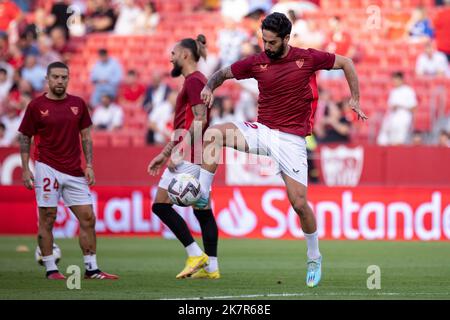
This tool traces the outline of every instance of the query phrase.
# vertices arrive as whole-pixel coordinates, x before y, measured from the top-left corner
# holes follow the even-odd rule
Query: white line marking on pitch
[[[418,295],[416,296],[425,295],[450,295],[447,293],[396,293],[392,292],[378,293],[369,294],[359,293],[336,293],[331,292],[327,293],[291,293],[269,294],[259,294],[239,295],[231,296],[233,295],[225,296],[196,297],[174,298],[164,298],[159,300],[203,300],[226,299],[253,298],[272,297],[310,297],[333,296],[365,296],[369,297],[374,296],[397,296],[402,295],[406,296],[411,295]]]

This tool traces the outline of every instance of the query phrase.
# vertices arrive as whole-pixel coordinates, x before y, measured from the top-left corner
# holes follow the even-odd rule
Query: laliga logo
[[[363,147],[349,148],[345,146],[340,146],[334,149],[327,147],[323,147],[321,150],[321,166],[326,185],[331,186],[356,186],[359,182],[363,166],[364,156],[364,152]]]
[[[220,226],[221,230],[232,236],[244,236],[251,232],[256,227],[257,221],[255,213],[247,207],[247,205],[239,189],[233,189],[233,197],[234,198],[230,199],[228,208],[226,208],[220,211],[217,216],[217,222]]]

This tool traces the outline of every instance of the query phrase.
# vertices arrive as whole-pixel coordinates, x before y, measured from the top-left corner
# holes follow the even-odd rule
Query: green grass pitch
[[[267,240],[221,239],[219,246],[219,261],[222,278],[218,280],[176,280],[175,276],[185,264],[185,252],[178,241],[154,238],[113,238],[99,237],[98,242],[98,264],[104,271],[120,275],[121,279],[117,281],[81,280],[81,290],[68,290],[65,281],[49,281],[44,278],[44,269],[34,261],[35,237],[0,237],[0,299],[171,299],[180,298],[197,299],[376,299],[450,299],[450,242],[387,242],[353,241],[320,241],[323,258],[323,277],[319,287],[311,289],[305,286],[306,260],[306,245],[304,240]],[[59,270],[64,273],[69,265],[83,266],[81,253],[76,239],[57,239],[57,243],[63,252]],[[381,271],[381,289],[368,290],[367,285],[369,265],[378,265]],[[15,252],[18,245],[28,245],[29,252]]]

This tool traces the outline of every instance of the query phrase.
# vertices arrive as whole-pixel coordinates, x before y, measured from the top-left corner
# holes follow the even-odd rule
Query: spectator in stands
[[[147,2],[144,6],[144,10],[140,11],[140,12],[135,22],[135,34],[153,34],[156,30],[160,20],[160,16],[156,9],[154,2]]]
[[[439,135],[438,146],[445,147],[450,147],[450,133],[442,129]]]
[[[74,50],[70,43],[67,39],[65,30],[63,28],[59,27],[54,27],[50,33],[51,41],[52,39],[53,49],[62,57],[63,61],[63,62],[67,63],[70,59],[74,52]]]
[[[108,95],[115,98],[117,94],[118,86],[122,79],[122,68],[120,63],[116,59],[109,56],[107,49],[100,49],[98,52],[99,57],[99,61],[95,64],[91,72],[91,80],[94,86],[94,91],[91,97],[90,101],[92,106],[98,105],[102,96]]]
[[[28,32],[20,35],[19,40],[17,44],[21,51],[23,56],[34,55],[39,55],[39,50],[36,43],[33,32]]]
[[[135,25],[140,14],[141,10],[134,0],[123,0],[119,8],[119,12],[116,23],[114,29],[114,33],[118,35],[130,35],[135,34],[136,29]]]
[[[388,109],[382,123],[381,129],[376,142],[380,145],[395,145],[406,144],[411,128],[413,117],[413,113],[418,103],[414,89],[404,83],[404,76],[402,72],[395,72],[392,76],[394,87],[389,94],[388,103]]]
[[[412,134],[411,143],[411,145],[416,146],[422,146],[423,144],[423,134],[422,132],[418,130],[414,130]]]
[[[149,113],[167,99],[169,94],[171,90],[169,86],[163,81],[163,74],[159,71],[154,71],[152,77],[152,81],[151,85],[147,88],[143,104],[143,108]]]
[[[357,62],[356,49],[352,42],[351,36],[349,32],[345,31],[342,25],[341,18],[337,16],[335,16],[331,18],[330,17],[329,22],[330,32],[327,37],[327,40],[325,46],[325,51],[336,54],[344,56],[351,58],[355,62]],[[321,73],[321,77],[325,79],[337,79],[345,77],[343,70],[323,70]]]
[[[0,122],[5,125],[5,131],[3,139],[3,143],[7,146],[17,145],[18,139],[18,131],[22,117],[21,115],[21,111],[11,106],[8,106],[5,114],[0,118]]]
[[[117,130],[121,128],[123,124],[124,113],[121,107],[113,102],[113,97],[107,94],[102,95],[100,104],[95,109],[93,113],[92,121],[94,126],[96,130],[106,130],[110,131]]]
[[[234,104],[232,99],[227,96],[222,97],[217,97],[215,100],[215,104],[213,108],[216,110],[210,115],[211,119],[210,122],[210,126],[236,121],[236,118],[234,114]]]
[[[129,70],[126,75],[124,83],[121,86],[119,92],[119,102],[121,105],[128,104],[132,103],[141,106],[144,98],[145,90],[145,86],[138,81],[138,76],[136,70]]]
[[[94,3],[94,11],[86,16],[86,24],[88,33],[99,32],[106,32],[113,31],[114,29],[117,17],[113,9],[109,5],[108,0],[96,0]]]
[[[48,18],[49,32],[53,29],[57,27],[64,29],[67,37],[69,35],[68,22],[69,17],[71,16],[73,12],[70,12],[68,3],[67,5],[68,0],[56,0],[53,4]]]
[[[272,7],[271,12],[279,12],[287,15],[290,9],[294,11],[296,15],[302,14],[305,12],[314,12],[318,10],[319,8],[317,5],[310,1],[304,0],[300,1],[284,0],[280,0]]]
[[[4,100],[8,97],[9,92],[13,84],[12,79],[12,74],[8,74],[8,70],[2,67],[0,67],[0,105],[3,105]]]
[[[234,21],[236,23],[240,22],[245,15],[249,12],[249,5],[247,0],[221,0],[221,14],[223,18],[225,21],[230,20]]]
[[[37,8],[34,12],[34,18],[32,23],[27,25],[24,30],[22,34],[32,34],[34,40],[36,40],[39,34],[46,33],[48,32],[48,28],[50,21],[48,16],[44,8]]]
[[[450,76],[450,72],[447,57],[444,53],[437,51],[435,43],[431,39],[426,43],[424,52],[419,55],[416,62],[416,74],[419,76],[428,76],[432,77],[441,76]]]
[[[351,124],[351,120],[347,116],[346,110],[348,107],[346,102],[341,101],[335,104],[333,103],[328,105],[324,115],[318,123],[316,123],[316,127],[315,131],[317,139],[320,143],[346,143],[350,142]]]
[[[438,50],[446,54],[449,61],[450,61],[450,4],[450,0],[444,0],[444,8],[438,11],[437,15],[436,15],[434,20],[435,34],[437,46]]]
[[[430,39],[434,37],[434,32],[432,27],[431,22],[427,15],[426,9],[420,5],[419,7],[415,8],[412,14],[411,18],[407,24],[406,29],[409,35],[410,40],[413,42],[426,42]]]
[[[407,11],[403,10],[403,5],[401,0],[393,0],[392,3],[393,8],[393,12],[387,14],[383,21],[385,22],[384,27],[386,31],[386,35],[387,39],[392,40],[397,40],[405,38],[407,34],[406,26],[409,20],[410,20],[410,16]]]
[[[7,32],[9,31],[12,26],[11,23],[13,22],[17,24],[18,24],[22,17],[22,13],[20,9],[13,1],[7,0],[0,0],[0,31]]]
[[[256,118],[256,111],[257,101],[259,93],[258,84],[256,80],[252,78],[238,81],[236,79],[236,83],[241,87],[239,97],[236,103],[234,114],[237,121],[254,121]],[[244,59],[254,54],[260,53],[262,51],[260,47],[251,43],[247,41],[242,44],[241,49],[241,54],[240,59]]]
[[[303,48],[307,48],[322,49],[325,43],[326,38],[324,33],[317,27],[317,21],[314,19],[309,19],[305,20],[300,18],[298,20],[297,17],[294,23],[293,22],[291,37],[292,45],[298,47]],[[292,10],[292,14],[295,14]]]
[[[160,104],[156,107],[151,110],[148,117],[148,130],[146,140],[148,144],[161,144],[165,143],[170,140],[171,135],[173,130],[172,125],[177,96],[177,91],[171,91],[168,95],[167,99]]]
[[[224,20],[224,28],[218,31],[217,46],[219,50],[220,69],[228,66],[235,62],[239,59],[241,47],[242,43],[247,40],[247,36],[245,32],[239,28],[238,24],[232,19],[225,17]]]
[[[51,40],[47,35],[43,34],[38,37],[38,45],[39,55],[37,59],[38,64],[39,64],[45,68],[51,63],[57,61],[61,61],[61,57],[56,51],[52,49],[52,44]]]
[[[218,69],[219,65],[219,59],[217,55],[208,51],[207,54],[206,58],[201,58],[198,63],[198,70],[205,75],[206,78],[208,78]],[[207,51],[208,49],[208,43],[205,43],[205,47]]]
[[[32,87],[35,91],[39,92],[43,90],[45,85],[46,68],[41,65],[37,64],[37,55],[31,54],[26,56],[25,60],[25,64],[22,70],[21,74],[22,78],[30,83]]]
[[[1,121],[0,123],[0,147],[8,147],[10,146],[9,143],[6,138],[6,126]]]

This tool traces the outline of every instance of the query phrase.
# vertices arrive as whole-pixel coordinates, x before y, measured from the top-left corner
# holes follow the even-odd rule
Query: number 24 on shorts
[[[50,187],[51,183],[51,179],[49,178],[44,178],[43,181],[44,185],[43,187],[43,191],[48,192],[50,192],[51,191]],[[59,189],[59,185],[57,180],[55,179],[53,184],[53,188],[54,190],[58,190]]]

